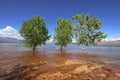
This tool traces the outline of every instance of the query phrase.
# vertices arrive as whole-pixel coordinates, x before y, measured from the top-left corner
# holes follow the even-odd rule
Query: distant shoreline
[[[104,41],[102,42],[98,43],[101,45],[120,45],[120,41]]]

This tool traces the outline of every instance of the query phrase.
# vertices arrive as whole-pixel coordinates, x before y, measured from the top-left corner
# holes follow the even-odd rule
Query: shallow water
[[[0,71],[6,71],[12,69],[14,66],[19,65],[23,65],[37,62],[44,61],[48,62],[49,63],[57,63],[67,59],[81,59],[84,57],[80,54],[82,53],[81,46],[79,46],[75,44],[71,44],[66,47],[62,52],[59,50],[59,46],[53,45],[55,44],[50,44],[39,46],[37,47],[37,51],[32,51],[32,48],[25,48],[21,46],[23,45],[16,43],[0,43]],[[87,51],[89,56],[89,59],[92,61],[99,61],[97,62],[101,61],[107,64],[109,64],[111,65],[120,67],[120,46],[117,46],[113,45],[115,46],[106,45],[102,45],[100,46],[91,46],[87,47]]]

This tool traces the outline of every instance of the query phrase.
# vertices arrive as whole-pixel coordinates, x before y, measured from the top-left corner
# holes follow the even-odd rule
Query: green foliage
[[[57,28],[56,26],[55,31],[54,40],[57,45],[61,45],[60,46],[62,50],[63,45],[65,48],[67,44],[72,42],[72,24],[70,20],[65,20],[61,18],[57,19]]]
[[[35,49],[38,45],[45,44],[45,41],[49,39],[50,36],[48,36],[48,31],[45,24],[44,19],[39,17],[40,16],[34,16],[34,17],[23,22],[21,27],[20,32],[21,36],[24,38],[23,43],[24,46],[29,47],[33,47],[33,50],[35,50]]]
[[[100,20],[95,17],[91,18],[90,17],[88,14],[77,14],[73,16],[73,20],[77,21],[78,24],[74,26],[74,32],[76,40],[78,44],[83,44],[81,45],[88,46],[90,44],[95,44],[95,45],[103,39],[106,38],[106,35],[102,34],[104,33],[99,30],[102,23],[101,24]]]

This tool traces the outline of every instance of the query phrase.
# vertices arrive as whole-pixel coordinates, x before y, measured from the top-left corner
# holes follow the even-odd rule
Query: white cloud
[[[19,39],[23,39],[22,38],[19,33],[18,33],[16,29],[12,28],[11,26],[7,26],[7,27],[0,30],[0,37],[7,37]]]

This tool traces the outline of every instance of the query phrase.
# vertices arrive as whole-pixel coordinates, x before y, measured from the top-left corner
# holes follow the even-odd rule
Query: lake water
[[[83,58],[81,56],[82,51],[81,48],[83,47],[76,45],[78,44],[70,44],[66,46],[68,47],[64,48],[63,49],[62,53],[59,49],[59,46],[57,46],[54,44],[48,44],[40,46],[37,47],[37,51],[32,51],[32,48],[26,48],[21,45],[22,44],[16,43],[0,43],[0,71],[5,71],[10,69],[17,65],[23,65],[33,63],[39,61],[43,61],[52,62],[50,63],[55,62],[60,62],[61,60],[68,59],[79,59]],[[98,63],[100,58],[101,60],[101,61],[107,64],[116,66],[120,67],[120,46],[112,45],[100,45],[98,46],[91,46],[87,47],[88,56],[89,55],[92,57],[88,58],[92,61],[97,61],[98,59]],[[96,56],[97,58],[97,59],[95,58]]]

